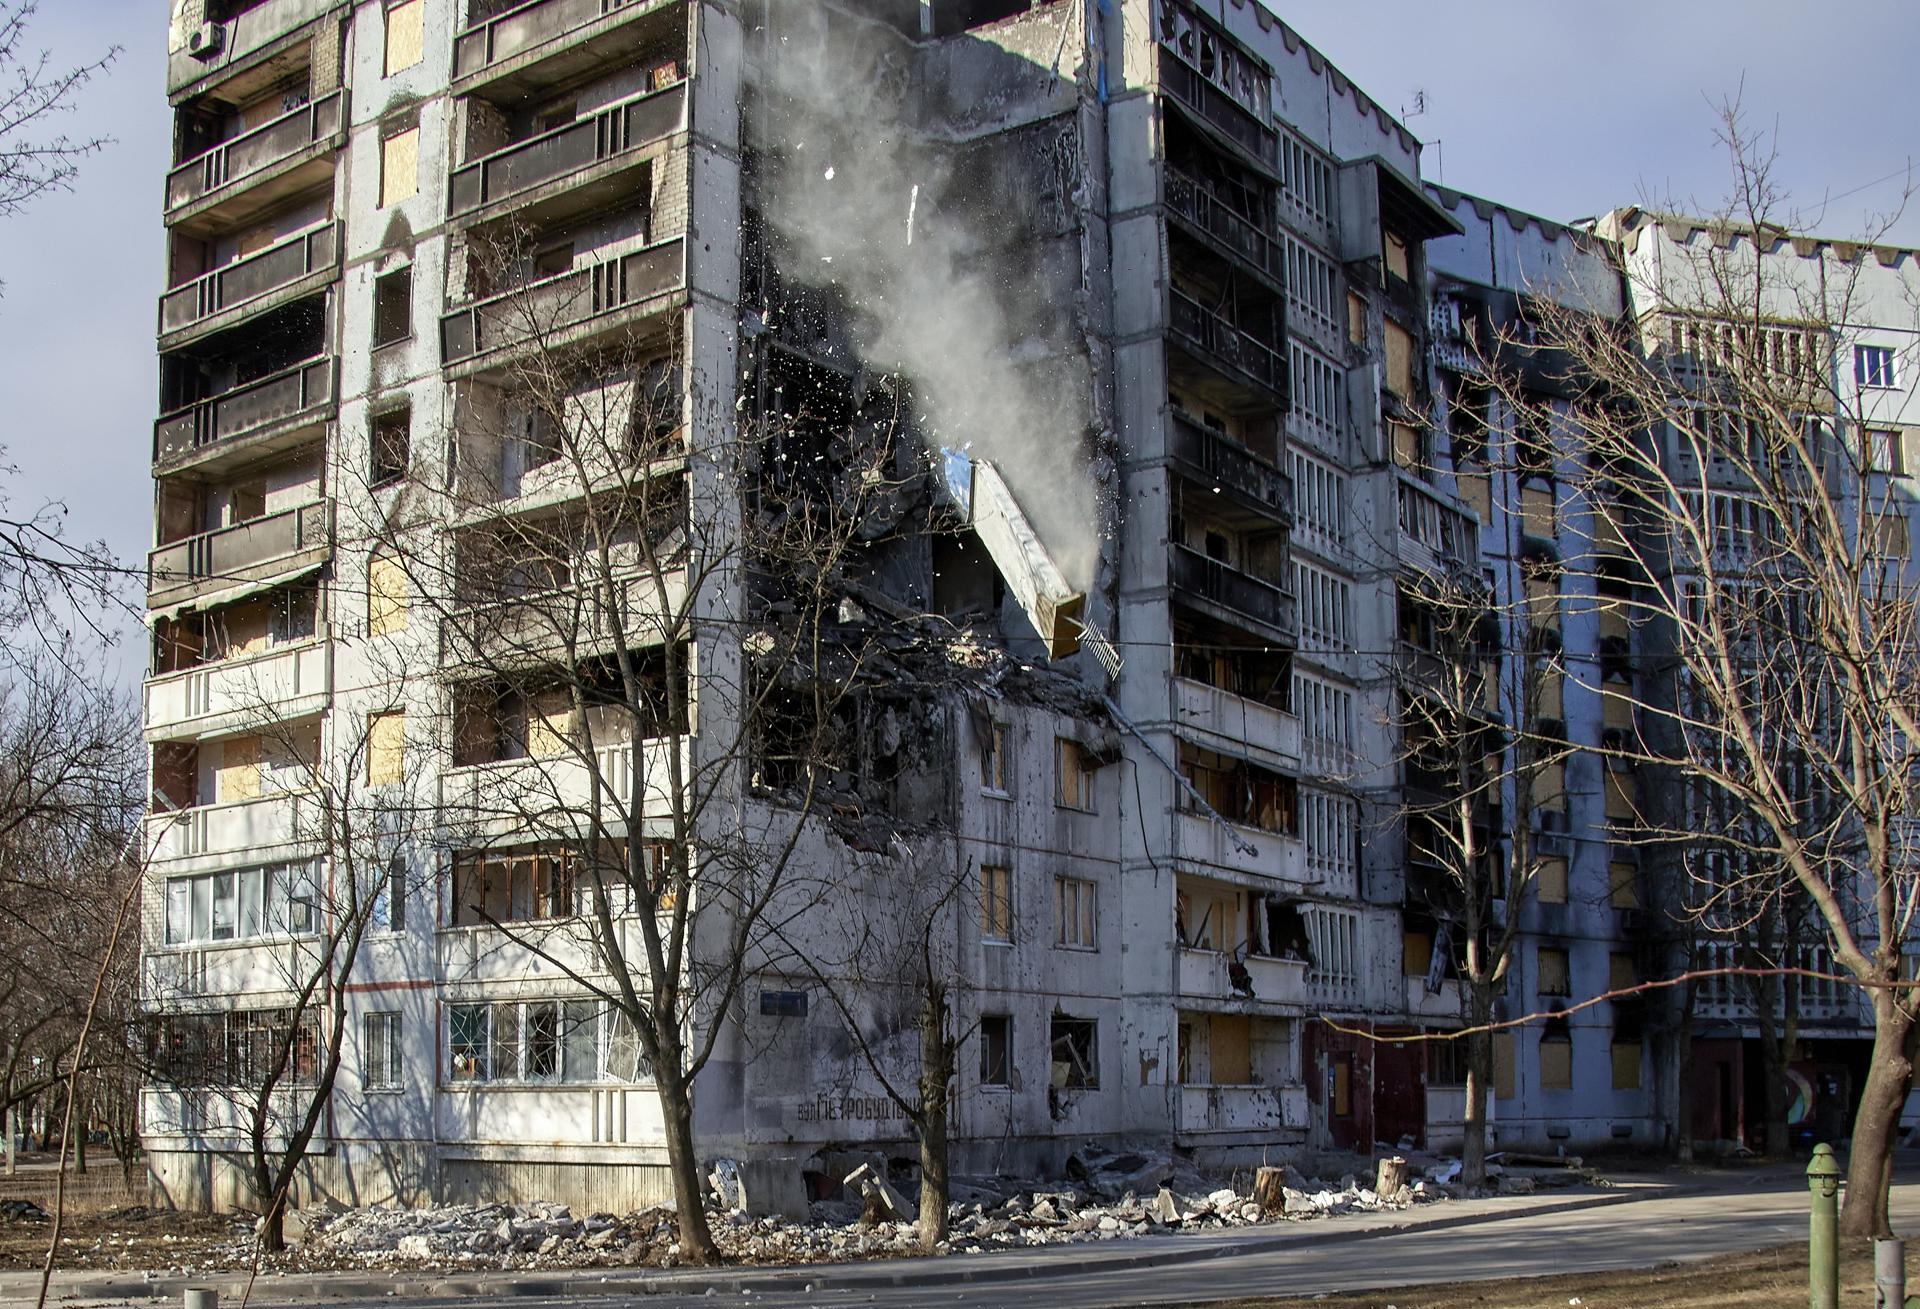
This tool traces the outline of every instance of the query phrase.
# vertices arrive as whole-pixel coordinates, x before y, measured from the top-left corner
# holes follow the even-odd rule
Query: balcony
[[[202,58],[183,44],[168,53],[167,92],[175,96],[194,84],[219,76],[223,81],[245,69],[258,73],[277,57],[284,57],[287,39],[317,19],[347,7],[347,0],[251,0],[247,3],[221,5],[228,15],[221,25],[222,43],[212,59]]]
[[[1287,367],[1282,354],[1179,290],[1170,291],[1169,327],[1172,334],[1204,360],[1277,397],[1284,404],[1287,398]]]
[[[341,247],[341,224],[333,222],[297,234],[170,290],[160,300],[159,327],[162,349],[172,349],[190,339],[230,326],[246,309],[262,309],[315,292],[338,278]]]
[[[284,198],[316,186],[332,176],[335,165],[334,154],[344,141],[345,92],[337,91],[321,97],[181,163],[168,174],[166,184],[166,222],[172,226],[192,221],[197,228],[230,227],[253,217]]]
[[[1219,1133],[1269,1133],[1277,1131],[1304,1131],[1308,1125],[1308,1100],[1304,1085],[1180,1085],[1177,1130],[1182,1134]]]
[[[1193,177],[1169,166],[1165,173],[1164,200],[1168,212],[1221,250],[1251,265],[1267,278],[1276,282],[1283,279],[1284,273],[1275,243],[1258,222],[1235,211]]]
[[[1253,163],[1272,175],[1277,176],[1278,134],[1173,52],[1163,47],[1160,53],[1160,87],[1163,95],[1182,106],[1212,133],[1229,143]]]
[[[335,402],[335,360],[329,356],[318,356],[164,415],[156,424],[154,462],[170,472],[190,464],[212,466],[240,457],[297,444],[306,432],[330,418]]]
[[[1184,1000],[1305,1006],[1308,1002],[1305,961],[1249,955],[1243,962],[1251,979],[1252,995],[1233,989],[1229,977],[1229,956],[1219,951],[1182,948],[1179,952],[1178,994]]]
[[[1291,522],[1293,515],[1293,489],[1290,477],[1272,464],[1221,433],[1210,430],[1183,413],[1174,412],[1169,430],[1171,456],[1200,480],[1233,496],[1236,500],[1263,513]]]
[[[1232,754],[1245,754],[1252,762],[1284,772],[1295,770],[1301,759],[1302,741],[1300,720],[1291,713],[1203,683],[1177,677],[1172,681],[1174,724],[1183,736],[1209,748]]]
[[[441,317],[442,360],[449,366],[481,363],[497,353],[537,337],[544,349],[564,345],[669,307],[669,299],[685,285],[684,238],[675,237],[643,249],[513,289],[465,306]]]
[[[500,660],[542,660],[561,656],[581,658],[614,652],[616,630],[631,650],[659,643],[664,627],[677,627],[687,611],[687,574],[681,567],[668,571],[664,568],[658,578],[645,570],[604,583],[589,583],[481,602],[460,602],[441,624],[440,659],[444,667],[465,664],[495,665]],[[613,592],[616,586],[621,590],[616,604]]]
[[[640,743],[638,778],[634,748],[626,744],[601,745],[592,752],[593,768],[574,751],[538,758],[525,758],[446,769],[440,776],[440,803],[443,820],[455,830],[531,832],[551,839],[577,839],[600,822],[616,827],[629,816],[662,819],[672,816],[670,756],[678,748],[683,783],[691,774],[690,737],[651,739]],[[594,805],[596,783],[602,804],[615,808],[596,814]]]
[[[320,802],[310,793],[298,792],[156,813],[146,818],[144,832],[150,858],[159,861],[214,859],[220,856],[245,856],[249,863],[257,863],[316,840],[323,816]]]
[[[331,551],[332,502],[322,500],[194,536],[153,550],[149,557],[148,605],[157,608],[242,583],[257,583],[297,573],[325,561]]]
[[[1283,644],[1292,644],[1297,634],[1295,598],[1282,589],[1188,547],[1174,545],[1170,565],[1170,584],[1190,597],[1200,599],[1238,619],[1271,630]]]
[[[1304,845],[1298,838],[1287,834],[1222,823],[1203,813],[1184,811],[1175,814],[1175,850],[1183,861],[1203,868],[1207,876],[1221,877],[1222,873],[1239,875],[1222,879],[1260,889],[1273,889],[1273,882],[1301,888],[1307,884]]]
[[[663,44],[684,46],[686,14],[678,0],[530,0],[467,26],[454,37],[453,94],[463,97],[483,88],[495,99],[522,99],[581,77],[596,68],[621,59],[632,61],[645,47]]]
[[[189,739],[265,719],[284,722],[322,712],[331,688],[331,641],[320,640],[194,668],[148,680],[144,689],[144,721],[147,740]]]
[[[215,1148],[244,1153],[251,1147],[251,1108],[255,1092],[249,1089],[195,1088],[148,1086],[141,1089],[140,1110],[143,1137],[148,1140],[175,1138],[202,1149]],[[266,1140],[268,1150],[284,1148],[292,1130],[305,1113],[312,1092],[306,1087],[281,1087],[270,1098]],[[325,1116],[308,1149],[320,1151],[328,1145]],[[277,990],[287,987],[284,970]]]
[[[659,153],[653,148],[686,128],[687,83],[683,81],[666,88],[638,95],[556,129],[513,144],[468,163],[451,174],[449,185],[449,217],[472,216],[508,200],[523,201],[559,192],[567,201],[514,211],[529,224],[545,223],[608,202],[621,190],[627,169]]]
[[[1404,979],[1405,989],[1406,1013],[1410,1019],[1429,1021],[1458,1021],[1462,1015],[1461,982],[1457,979],[1444,979],[1438,992],[1429,991],[1426,977],[1408,977]]]

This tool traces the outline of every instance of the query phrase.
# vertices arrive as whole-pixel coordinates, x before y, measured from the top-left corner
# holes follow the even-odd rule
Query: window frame
[[[1054,879],[1055,947],[1096,953],[1099,948],[1098,917],[1098,883],[1095,879],[1059,874]]]
[[[406,480],[411,468],[412,445],[411,441],[412,419],[411,402],[385,407],[371,414],[368,425],[368,472],[370,489],[378,489],[395,485]],[[391,458],[396,447],[394,439],[397,434],[398,460]]]
[[[980,1087],[1007,1090],[1013,1089],[1013,1016],[1003,1012],[980,1015],[977,1034],[980,1044],[979,1083]],[[996,1070],[994,1057],[997,1050],[998,1066]]]
[[[1096,813],[1093,785],[1095,769],[1089,766],[1086,748],[1082,743],[1072,737],[1056,737],[1055,762],[1055,807],[1086,813]],[[1070,779],[1075,784],[1072,796],[1067,793]]]
[[[1898,385],[1897,351],[1891,346],[1858,342],[1854,347],[1854,357],[1856,384],[1859,388],[1877,390],[1896,389]]]
[[[410,341],[414,336],[414,291],[411,262],[406,262],[383,273],[376,273],[373,279],[373,307],[370,336],[370,348],[377,351]],[[383,335],[383,323],[399,330]],[[395,292],[396,284],[401,290]]]
[[[1010,798],[1008,746],[1008,723],[997,719],[989,719],[986,733],[979,743],[980,787],[982,793],[997,798]]]
[[[1067,1071],[1063,1080],[1055,1086],[1050,1075],[1049,1086],[1056,1090],[1100,1090],[1099,1043],[1099,1022],[1097,1018],[1086,1018],[1057,1012],[1052,1015],[1049,1030],[1049,1047],[1050,1063],[1067,1063]],[[1066,1060],[1052,1059],[1053,1055],[1064,1051],[1073,1057]],[[1084,1051],[1075,1049],[1076,1045],[1084,1045]]]
[[[979,926],[983,944],[1011,945],[1015,939],[1016,925],[1012,870],[1010,865],[982,863],[979,867]]]
[[[404,1090],[404,1061],[401,1043],[403,1016],[398,1010],[374,1010],[362,1014],[362,1091],[390,1093]],[[384,1045],[376,1045],[376,1029],[386,1029],[380,1039]],[[376,1054],[384,1054],[384,1060],[376,1058]]]

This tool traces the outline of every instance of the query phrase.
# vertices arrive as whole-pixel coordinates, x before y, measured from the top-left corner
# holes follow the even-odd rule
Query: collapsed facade
[[[1397,1038],[1460,1024],[1446,934],[1404,852],[1393,680],[1410,581],[1447,555],[1523,595],[1522,555],[1568,510],[1432,470],[1462,384],[1457,324],[1559,276],[1599,313],[1621,311],[1621,281],[1602,240],[1422,186],[1415,139],[1261,6],[1132,0],[636,0],[629,4],[176,0],[168,81],[178,127],[170,177],[146,725],[154,756],[145,971],[158,1069],[142,1118],[156,1190],[175,1204],[246,1204],[247,1072],[279,1041],[293,1072],[279,1115],[332,1055],[340,1062],[300,1191],[366,1202],[538,1195],[602,1208],[661,1199],[668,1185],[659,1104],[631,1032],[604,1001],[606,957],[568,853],[582,824],[619,842],[716,850],[762,831],[791,884],[829,884],[764,941],[728,1003],[690,1016],[713,1043],[693,1100],[699,1152],[798,1173],[822,1149],[912,1137],[866,1056],[911,1062],[912,1034],[842,942],[847,923],[900,918],[904,884],[964,878],[940,929],[962,1032],[952,1134],[961,1169],[1054,1169],[1082,1141],[1148,1138],[1210,1162],[1298,1147],[1458,1141],[1463,1074],[1448,1045]],[[1509,1045],[1494,1124],[1502,1143],[1658,1141],[1675,1108],[1657,1027],[1622,1007]],[[1602,835],[1619,810],[1593,757],[1567,770],[1558,894],[1530,908],[1527,1000],[1599,990],[1641,928],[1638,877]],[[768,660],[810,569],[756,570],[743,546],[776,503],[857,504],[814,624],[838,653],[796,676]],[[646,523],[623,536],[611,637],[584,558],[543,558],[531,541],[574,540],[610,477],[640,499]],[[319,987],[345,1015],[338,1050],[300,1015],[313,944],[344,911],[365,917],[350,970]],[[561,659],[656,687],[661,712],[638,724],[537,680]],[[1567,659],[1604,679],[1623,633],[1568,609]],[[560,352],[594,357],[599,379],[546,405],[525,398]],[[678,451],[644,472],[565,458],[588,432],[610,451]],[[1571,740],[1610,728],[1576,672],[1562,714]],[[728,934],[701,920],[688,970],[716,969]],[[692,810],[662,791],[709,786]],[[813,751],[832,718],[832,767]]]

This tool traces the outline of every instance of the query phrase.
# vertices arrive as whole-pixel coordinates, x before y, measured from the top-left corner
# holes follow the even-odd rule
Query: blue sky
[[[1408,123],[1429,145],[1425,166],[1447,184],[1553,217],[1572,218],[1655,197],[1713,203],[1728,176],[1713,143],[1713,101],[1741,90],[1752,123],[1778,135],[1781,180],[1823,232],[1857,234],[1868,211],[1899,203],[1920,111],[1912,0],[1835,0],[1822,7],[1772,0],[1623,0],[1603,6],[1547,0],[1276,0],[1271,6],[1384,105],[1411,109],[1420,90],[1428,108]],[[90,58],[116,42],[126,50],[107,77],[88,88],[64,130],[118,139],[86,164],[73,193],[49,197],[7,224],[0,250],[0,414],[0,442],[20,472],[7,487],[17,507],[51,497],[67,501],[74,535],[103,538],[129,562],[144,556],[152,501],[147,469],[156,400],[153,336],[163,268],[159,201],[170,132],[163,87],[166,0],[44,0],[32,34],[61,63]],[[1895,241],[1920,245],[1920,213],[1908,214],[1893,231]]]

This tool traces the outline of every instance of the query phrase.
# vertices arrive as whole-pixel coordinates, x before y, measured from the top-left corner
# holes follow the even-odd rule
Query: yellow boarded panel
[[[1636,1042],[1616,1042],[1612,1047],[1612,1088],[1619,1090],[1639,1090],[1642,1085],[1642,1046]]]
[[[1512,1099],[1515,1095],[1515,1041],[1511,1031],[1493,1033],[1493,1088],[1496,1099]]]
[[[420,63],[424,53],[424,0],[393,0],[388,7],[386,16],[385,75],[389,76]]]
[[[1548,858],[1540,861],[1537,879],[1537,896],[1540,903],[1549,904],[1565,904],[1568,897],[1568,864],[1565,858]]]
[[[1542,1040],[1539,1045],[1539,1061],[1541,1085],[1543,1089],[1571,1090],[1571,1042],[1562,1040]]]
[[[376,555],[368,562],[368,636],[381,636],[402,630],[407,626],[408,606],[408,589],[403,567],[397,559],[387,555]]]
[[[371,715],[368,721],[367,752],[367,781],[369,785],[388,785],[404,781],[404,713],[399,710]]]
[[[383,139],[382,146],[382,161],[380,206],[386,207],[411,197],[417,192],[418,142],[418,127],[405,129]]]

